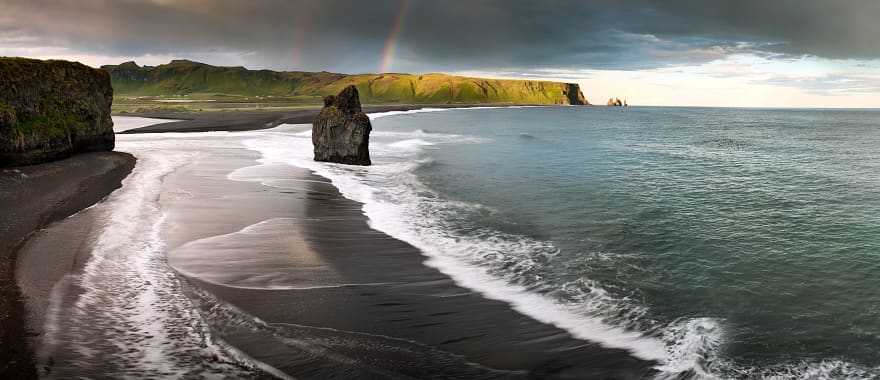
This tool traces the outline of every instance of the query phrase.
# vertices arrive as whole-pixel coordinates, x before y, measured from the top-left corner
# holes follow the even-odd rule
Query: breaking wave
[[[267,131],[266,137],[248,138],[242,141],[247,148],[259,152],[262,165],[286,164],[308,169],[331,180],[344,196],[362,203],[370,226],[413,245],[428,255],[427,264],[450,276],[460,285],[477,291],[490,298],[507,302],[516,310],[537,320],[565,329],[576,337],[599,343],[607,347],[625,349],[638,358],[657,362],[656,368],[666,374],[687,372],[704,373],[703,366],[712,361],[724,339],[723,321],[710,318],[677,321],[666,326],[644,321],[645,308],[629,300],[614,298],[599,284],[586,280],[560,285],[542,281],[538,273],[542,265],[558,253],[558,249],[551,243],[483,227],[463,233],[455,224],[462,214],[487,209],[483,205],[447,200],[420,182],[414,171],[431,162],[424,148],[453,143],[487,143],[492,141],[475,137],[419,131],[407,132],[373,132],[379,139],[371,144],[374,166],[357,167],[315,162],[311,159],[311,141],[304,132],[292,126]]]

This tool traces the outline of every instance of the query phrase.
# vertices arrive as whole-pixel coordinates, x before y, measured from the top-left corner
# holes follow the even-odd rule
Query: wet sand
[[[110,152],[80,154],[64,160],[38,165],[0,170],[0,210],[4,211],[0,222],[0,378],[35,378],[34,363],[26,338],[40,332],[26,329],[25,307],[20,300],[22,295],[48,298],[43,294],[30,293],[33,288],[18,289],[15,282],[17,253],[27,239],[49,224],[67,217],[99,201],[120,186],[122,179],[132,170],[135,160],[130,154]],[[59,255],[57,259],[29,269],[37,273],[32,279],[38,281],[51,281],[66,272],[64,255]],[[75,239],[76,235],[71,233],[70,238]]]
[[[573,338],[568,332],[520,314],[503,302],[492,300],[454,283],[448,276],[423,264],[426,258],[418,249],[370,228],[359,203],[344,198],[328,180],[301,169],[283,165],[257,167],[242,172],[237,181],[226,178],[235,169],[257,165],[258,154],[243,148],[211,143],[189,163],[164,177],[158,199],[166,219],[162,232],[168,263],[179,271],[185,293],[192,299],[215,338],[236,347],[245,356],[273,367],[252,373],[252,377],[264,378],[275,369],[298,378],[637,378],[653,376],[655,363],[637,359],[622,350],[604,348],[595,343]],[[77,223],[60,223],[42,232],[23,249],[19,282],[28,300],[29,321],[39,334],[52,289],[66,274],[78,272],[89,257],[101,222],[87,210],[76,217]],[[274,178],[274,187],[249,180],[248,176]],[[43,358],[42,363],[63,362],[70,357],[62,350],[56,358]],[[76,374],[76,368],[60,367],[61,373]],[[69,305],[77,294],[62,296]],[[91,375],[101,374],[101,366],[92,369]]]
[[[429,378],[594,378],[642,378],[654,374],[653,363],[637,359],[625,352],[574,338],[567,332],[515,312],[510,306],[456,285],[448,276],[423,264],[426,258],[418,249],[370,228],[359,204],[343,197],[326,179],[290,166],[262,168],[285,182],[283,186],[271,187],[255,182],[227,180],[223,174],[238,168],[256,164],[254,154],[226,150],[202,159],[166,177],[163,193],[199,195],[165,197],[161,203],[168,216],[166,231],[170,265],[186,274],[194,286],[193,297],[201,298],[215,333],[252,357],[297,378],[386,378],[400,377]],[[217,305],[232,304],[232,311]]]
[[[183,112],[157,111],[151,112],[127,113],[122,116],[128,116],[176,120],[172,122],[157,124],[125,131],[120,133],[153,133],[186,132],[231,131],[245,131],[271,128],[281,124],[310,124],[321,109],[319,107],[306,109],[279,111],[264,110],[260,111],[229,111]],[[370,113],[396,111],[403,111],[427,108],[453,108],[479,106],[480,105],[444,105],[375,105],[363,107],[364,112]]]

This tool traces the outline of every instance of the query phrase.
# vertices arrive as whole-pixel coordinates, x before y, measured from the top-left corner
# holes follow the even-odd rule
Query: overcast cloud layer
[[[382,52],[397,14],[405,8],[397,52],[391,69],[398,71],[440,71],[537,68],[646,69],[707,62],[742,52],[785,59],[807,55],[825,58],[871,60],[880,54],[880,1],[690,1],[512,1],[508,0],[466,1],[382,0],[360,1],[330,0],[317,1],[257,0],[0,0],[0,45],[8,48],[41,46],[100,56],[157,56],[218,57],[238,57],[252,67],[353,72],[373,72],[379,69]]]

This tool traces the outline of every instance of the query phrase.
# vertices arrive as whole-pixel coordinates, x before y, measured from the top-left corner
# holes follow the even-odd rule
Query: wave
[[[388,144],[388,146],[401,149],[412,150],[419,149],[425,146],[432,146],[436,144],[429,142],[422,139],[406,139],[408,140],[403,140]]]
[[[135,154],[139,162],[120,188],[95,207],[92,211],[104,215],[95,244],[81,274],[73,281],[80,292],[72,302],[65,302],[63,292],[53,292],[46,336],[39,355],[40,367],[59,377],[77,377],[83,374],[99,372],[106,376],[117,377],[147,376],[153,377],[214,376],[250,376],[254,374],[251,364],[239,361],[232,348],[215,339],[206,324],[182,290],[184,286],[175,272],[165,262],[165,242],[160,235],[166,219],[159,204],[163,178],[192,160],[197,155],[188,147],[175,141],[161,142],[145,142],[138,138],[118,140],[117,149]]]
[[[305,134],[277,133],[242,140],[245,147],[261,153],[261,164],[286,164],[308,169],[330,180],[345,197],[360,202],[371,227],[419,248],[428,257],[427,264],[450,276],[457,284],[478,291],[486,297],[507,302],[514,309],[537,320],[565,329],[575,337],[599,343],[606,347],[625,349],[638,358],[655,361],[662,377],[690,376],[697,377],[765,377],[793,378],[814,375],[819,378],[834,377],[844,374],[872,373],[867,369],[845,362],[791,363],[763,369],[738,366],[722,357],[728,327],[723,319],[706,317],[682,319],[668,323],[657,322],[648,317],[646,307],[632,300],[616,298],[608,293],[601,284],[585,279],[563,284],[549,283],[541,278],[541,263],[553,259],[559,250],[550,243],[486,228],[471,228],[464,234],[454,221],[464,214],[486,210],[485,206],[447,200],[420,182],[414,171],[421,166],[434,163],[422,155],[425,147],[459,142],[488,143],[492,141],[474,136],[464,136],[415,130],[411,131],[380,131],[372,133],[382,141],[374,147],[374,166],[358,167],[315,162],[310,158],[311,144]]]
[[[658,370],[676,373],[693,369],[704,357],[709,356],[723,338],[721,322],[708,318],[682,322],[669,328],[668,333],[644,332],[630,328],[643,313],[638,306],[611,297],[598,284],[586,282],[564,289],[551,289],[553,285],[542,282],[534,272],[538,262],[553,257],[559,251],[552,244],[485,228],[461,235],[446,221],[465,210],[479,210],[484,206],[448,201],[421,184],[413,171],[422,164],[415,160],[422,147],[451,142],[439,134],[428,134],[423,131],[408,132],[389,132],[400,138],[420,135],[426,139],[402,139],[387,145],[407,148],[409,156],[384,157],[382,148],[374,150],[379,153],[370,167],[356,167],[314,162],[309,155],[311,142],[301,136],[281,133],[276,135],[243,140],[244,146],[261,154],[260,164],[287,164],[309,169],[331,181],[345,197],[361,202],[371,227],[411,244],[429,256],[427,264],[450,276],[457,284],[478,291],[488,298],[507,302],[517,311],[543,322],[565,329],[576,337],[599,343],[607,347],[625,349],[640,359],[658,361]]]
[[[431,135],[433,137],[437,137],[446,136],[450,137],[457,136],[461,135],[451,134],[434,133],[426,131],[422,129],[417,129],[413,131],[407,131],[403,132],[397,131],[398,132],[390,131],[375,131],[370,134],[374,136],[387,137],[415,137]]]
[[[382,112],[368,113],[367,116],[372,120],[384,117],[399,115],[416,114],[421,113],[436,112],[445,111],[449,108],[423,108],[419,109],[400,111],[392,111]]]
[[[474,106],[470,107],[461,107],[435,108],[429,107],[411,110],[399,111],[392,111],[368,113],[368,117],[373,120],[385,117],[401,115],[407,115],[423,113],[448,111],[457,110],[476,110],[499,109],[516,109],[523,108],[546,107],[548,106]]]

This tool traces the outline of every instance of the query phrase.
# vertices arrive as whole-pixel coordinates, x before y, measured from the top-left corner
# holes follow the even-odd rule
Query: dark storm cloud
[[[880,2],[868,1],[602,1],[431,1],[409,0],[402,18],[401,33],[392,69],[403,71],[466,70],[497,68],[597,68],[638,69],[710,61],[738,52],[787,56],[811,55],[829,58],[873,59],[879,56]],[[404,0],[347,1],[217,0],[0,0],[0,44],[8,45],[65,47],[75,52],[116,56],[168,55],[172,56],[243,55],[249,65],[282,69],[331,70],[353,72],[377,71],[381,58],[381,53]]]

